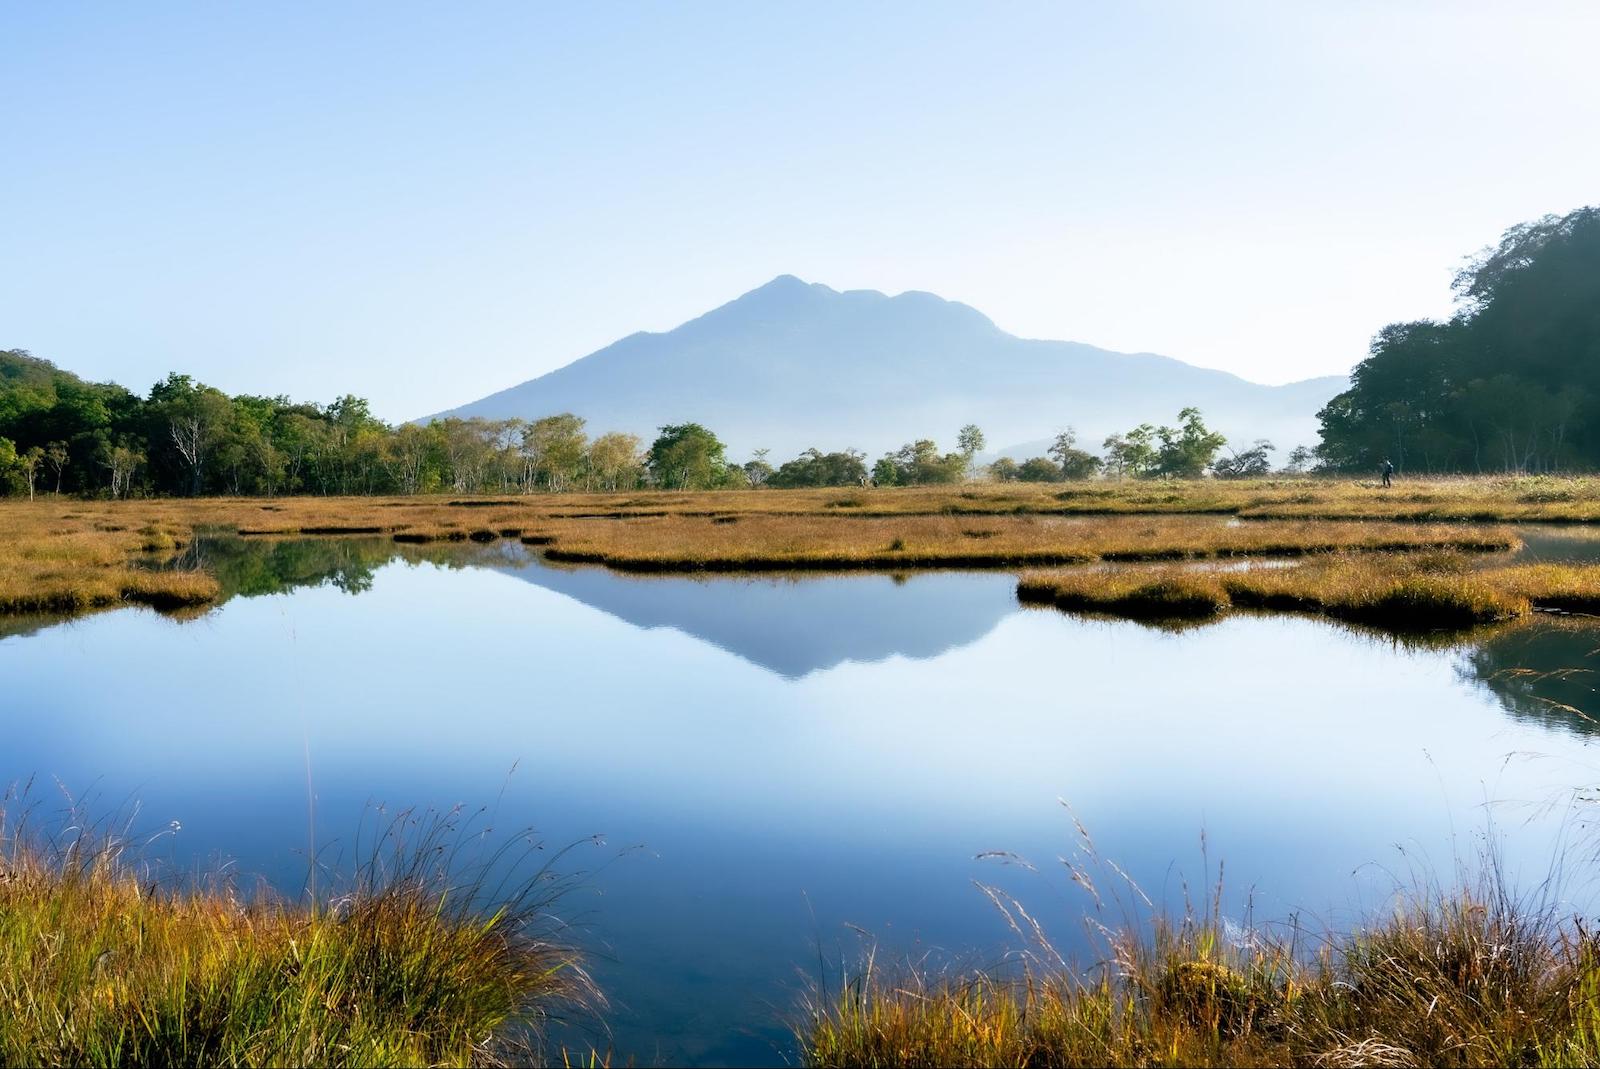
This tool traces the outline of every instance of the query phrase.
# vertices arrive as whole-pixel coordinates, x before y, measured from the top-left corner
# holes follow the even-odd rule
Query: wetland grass
[[[1134,561],[1239,556],[1290,556],[1346,550],[1389,551],[1447,548],[1490,551],[1513,547],[1517,538],[1505,529],[1438,525],[1287,520],[1228,523],[1211,515],[1100,515],[1070,519],[1008,509],[985,516],[919,508],[990,500],[990,491],[904,491],[908,511],[899,515],[854,515],[826,507],[832,496],[805,491],[650,496],[673,507],[627,517],[573,518],[571,496],[548,495],[520,501],[489,500],[477,505],[428,499],[220,499],[90,502],[66,499],[0,503],[0,612],[77,611],[135,600],[166,607],[206,603],[220,593],[205,575],[149,567],[196,537],[220,533],[262,538],[386,536],[403,545],[519,538],[526,544],[546,547],[551,558],[573,563],[601,563],[623,570],[658,572],[887,569],[972,567],[1019,568],[1111,560]],[[723,510],[705,510],[704,498],[716,498]],[[863,492],[863,501],[900,491]]]
[[[220,593],[206,574],[149,567],[151,563],[205,532],[224,532],[256,537],[375,535],[410,544],[518,539],[556,560],[638,572],[903,571],[919,568],[1053,568],[1104,561],[1139,563],[1254,557],[1287,558],[1452,551],[1493,553],[1519,543],[1510,528],[1483,525],[1483,519],[1600,521],[1600,481],[1584,478],[1430,479],[1385,491],[1358,482],[1303,478],[1250,481],[1116,482],[883,489],[536,495],[452,500],[437,498],[327,498],[0,502],[0,613],[72,612],[135,601],[170,609],[205,604]],[[1497,571],[1490,577],[1448,576],[1386,561],[1363,567],[1344,563],[1212,580],[1176,573],[1091,581],[1081,576],[1026,577],[1019,591],[1025,599],[1134,615],[1203,617],[1233,607],[1288,609],[1401,626],[1442,626],[1518,615],[1536,606],[1588,612],[1600,608],[1600,569],[1543,566]],[[1465,519],[1475,523],[1423,523],[1423,519]]]
[[[96,526],[82,519],[54,522],[46,513],[35,513],[29,521],[8,526],[0,543],[0,614],[70,613],[134,602],[166,609],[203,604],[215,599],[220,589],[214,577],[195,571],[156,570],[140,564],[141,556],[148,562],[150,554],[169,553],[182,544],[184,537],[169,527],[147,523],[135,531],[121,525]],[[19,510],[6,510],[1,516],[16,519]]]
[[[752,516],[733,526],[680,516],[598,525],[555,521],[549,558],[571,563],[597,563],[632,572],[731,572],[921,568],[1010,568],[1091,562],[1292,556],[1338,552],[1396,552],[1446,549],[1489,552],[1508,550],[1519,543],[1508,529],[1411,524],[1274,521],[1229,524],[1204,516],[1102,516],[1071,522],[1031,515],[994,516],[975,526],[971,517],[917,515],[891,518],[860,518]]]
[[[1478,567],[1472,559],[1456,553],[1333,555],[1279,568],[1257,568],[1226,572],[1174,568],[1126,569],[1114,572],[1085,569],[1026,575],[1018,583],[1018,598],[1024,602],[1136,618],[1188,619],[1213,616],[1234,609],[1255,609],[1312,614],[1396,630],[1460,629],[1524,616],[1535,608],[1550,605],[1547,596],[1562,576],[1572,589],[1594,589],[1584,584],[1600,582],[1600,569],[1576,569],[1553,566]]]
[[[580,958],[547,915],[567,884],[547,867],[515,886],[445,872],[439,859],[456,857],[457,825],[448,816],[419,822],[404,814],[385,829],[366,866],[336,891],[315,900],[287,901],[264,889],[246,897],[225,881],[165,888],[119,839],[72,827],[50,839],[14,830],[0,837],[0,1065],[159,1066],[349,1065],[515,1065],[540,1058],[541,1027],[552,1016],[599,1005]]]
[[[818,988],[804,1007],[796,1032],[807,1065],[895,1067],[962,1065],[986,1067],[1169,1066],[1539,1066],[1600,1064],[1600,940],[1580,922],[1565,917],[1543,893],[1517,898],[1493,864],[1453,892],[1423,884],[1397,895],[1393,909],[1349,931],[1311,930],[1294,921],[1272,929],[1233,926],[1220,912],[1220,892],[1198,910],[1130,922],[1115,930],[1091,924],[1101,940],[1102,964],[1085,972],[1075,968],[1050,946],[1039,925],[1013,902],[993,896],[1033,948],[1000,969],[939,971],[917,966],[884,969],[871,957],[831,993]]]

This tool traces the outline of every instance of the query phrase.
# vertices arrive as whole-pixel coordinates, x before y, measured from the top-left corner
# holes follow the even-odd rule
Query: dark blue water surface
[[[293,890],[304,880],[307,850],[347,837],[372,806],[495,805],[498,827],[534,826],[552,846],[600,833],[607,843],[569,854],[570,867],[596,870],[562,906],[587,919],[617,1060],[736,1063],[794,1060],[787,1024],[823,950],[833,969],[860,950],[862,929],[890,953],[991,956],[1017,942],[974,881],[995,882],[1016,893],[1067,948],[1078,946],[1086,900],[1055,861],[1075,851],[1074,813],[1108,856],[1159,899],[1224,877],[1261,919],[1378,905],[1416,860],[1446,877],[1492,821],[1517,878],[1537,882],[1562,837],[1578,843],[1588,813],[1572,792],[1592,780],[1589,667],[1600,632],[1559,620],[1441,643],[1402,642],[1300,617],[1239,616],[1180,633],[1019,607],[1012,576],[999,573],[737,579],[640,578],[546,565],[518,545],[406,553],[376,542],[255,544],[216,543],[200,550],[236,597],[190,621],[129,609],[63,622],[14,620],[0,643],[0,780],[27,781],[41,809],[59,808],[60,789],[118,808],[137,800],[139,828],[182,827],[156,847],[178,864],[232,863]],[[998,849],[1031,859],[1039,871],[977,855]]]

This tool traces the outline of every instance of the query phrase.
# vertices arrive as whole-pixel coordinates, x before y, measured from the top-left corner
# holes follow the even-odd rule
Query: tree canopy
[[[324,494],[510,491],[630,488],[646,479],[636,436],[613,433],[589,441],[581,418],[566,412],[534,421],[445,419],[428,425],[389,426],[373,416],[367,400],[346,394],[325,405],[291,402],[287,397],[232,396],[180,373],[169,375],[141,397],[118,385],[88,383],[42,359],[18,350],[0,352],[0,492],[50,491],[89,494]]]
[[[1319,413],[1322,440],[1316,451],[1322,466],[1335,470],[1373,470],[1388,458],[1400,469],[1426,472],[1539,471],[1600,466],[1600,207],[1585,207],[1562,217],[1550,216],[1509,228],[1496,246],[1481,251],[1454,280],[1459,310],[1446,322],[1427,320],[1390,324],[1376,334],[1367,357],[1354,370],[1350,389],[1337,396]]]

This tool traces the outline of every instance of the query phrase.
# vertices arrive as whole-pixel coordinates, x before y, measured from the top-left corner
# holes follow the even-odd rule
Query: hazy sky
[[[1519,221],[1600,201],[1600,83],[1593,60],[1600,5],[1363,3],[1157,4],[399,4],[7,4],[1,8],[0,347],[24,347],[78,372],[142,389],[173,368],[227,389],[320,399],[357,391],[392,421],[438,410],[532,377],[638,329],[667,329],[783,272],[842,288],[925,289],[975,305],[1013,333],[1158,352],[1272,383],[1348,369],[1384,322],[1449,312],[1448,282],[1464,256]]]

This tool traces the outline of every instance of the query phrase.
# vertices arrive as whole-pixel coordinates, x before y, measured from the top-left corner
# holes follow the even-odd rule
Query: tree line
[[[977,465],[986,438],[975,424],[959,430],[956,451],[942,451],[932,439],[918,439],[882,456],[869,467],[863,451],[810,449],[774,468],[764,448],[737,464],[715,432],[694,422],[663,426],[648,447],[636,435],[614,431],[590,437],[584,420],[568,412],[532,420],[446,419],[393,427],[373,417],[365,399],[347,395],[325,405],[293,402],[286,397],[234,396],[174,373],[140,396],[118,385],[89,383],[25,352],[0,350],[0,494],[65,493],[105,497],[215,495],[497,493],[630,490],[641,487],[683,490],[951,484],[984,475],[1002,481],[1057,481],[1105,476],[1134,478],[1261,475],[1270,471],[1268,442],[1222,456],[1226,439],[1207,428],[1198,410],[1185,408],[1176,427],[1144,425],[1106,440],[1104,459],[1080,449],[1070,428],[1058,436],[1045,457]]]
[[[1600,467],[1600,207],[1586,207],[1562,216],[1550,216],[1509,228],[1496,246],[1477,254],[1454,279],[1459,310],[1446,321],[1423,320],[1390,324],[1375,335],[1368,356],[1353,371],[1351,386],[1320,411],[1321,442],[1316,451],[1322,468],[1337,471],[1371,471],[1388,458],[1400,469],[1424,472],[1546,472]]]
[[[118,385],[88,383],[22,351],[0,351],[0,489],[31,496],[40,491],[117,497],[152,495],[400,494],[630,489],[653,477],[683,479],[684,472],[668,469],[680,454],[667,427],[654,455],[642,450],[638,436],[613,432],[589,438],[582,420],[568,413],[535,420],[444,419],[425,425],[390,426],[372,416],[367,400],[347,395],[325,405],[293,402],[286,397],[232,396],[180,374],[169,375],[142,397]]]

